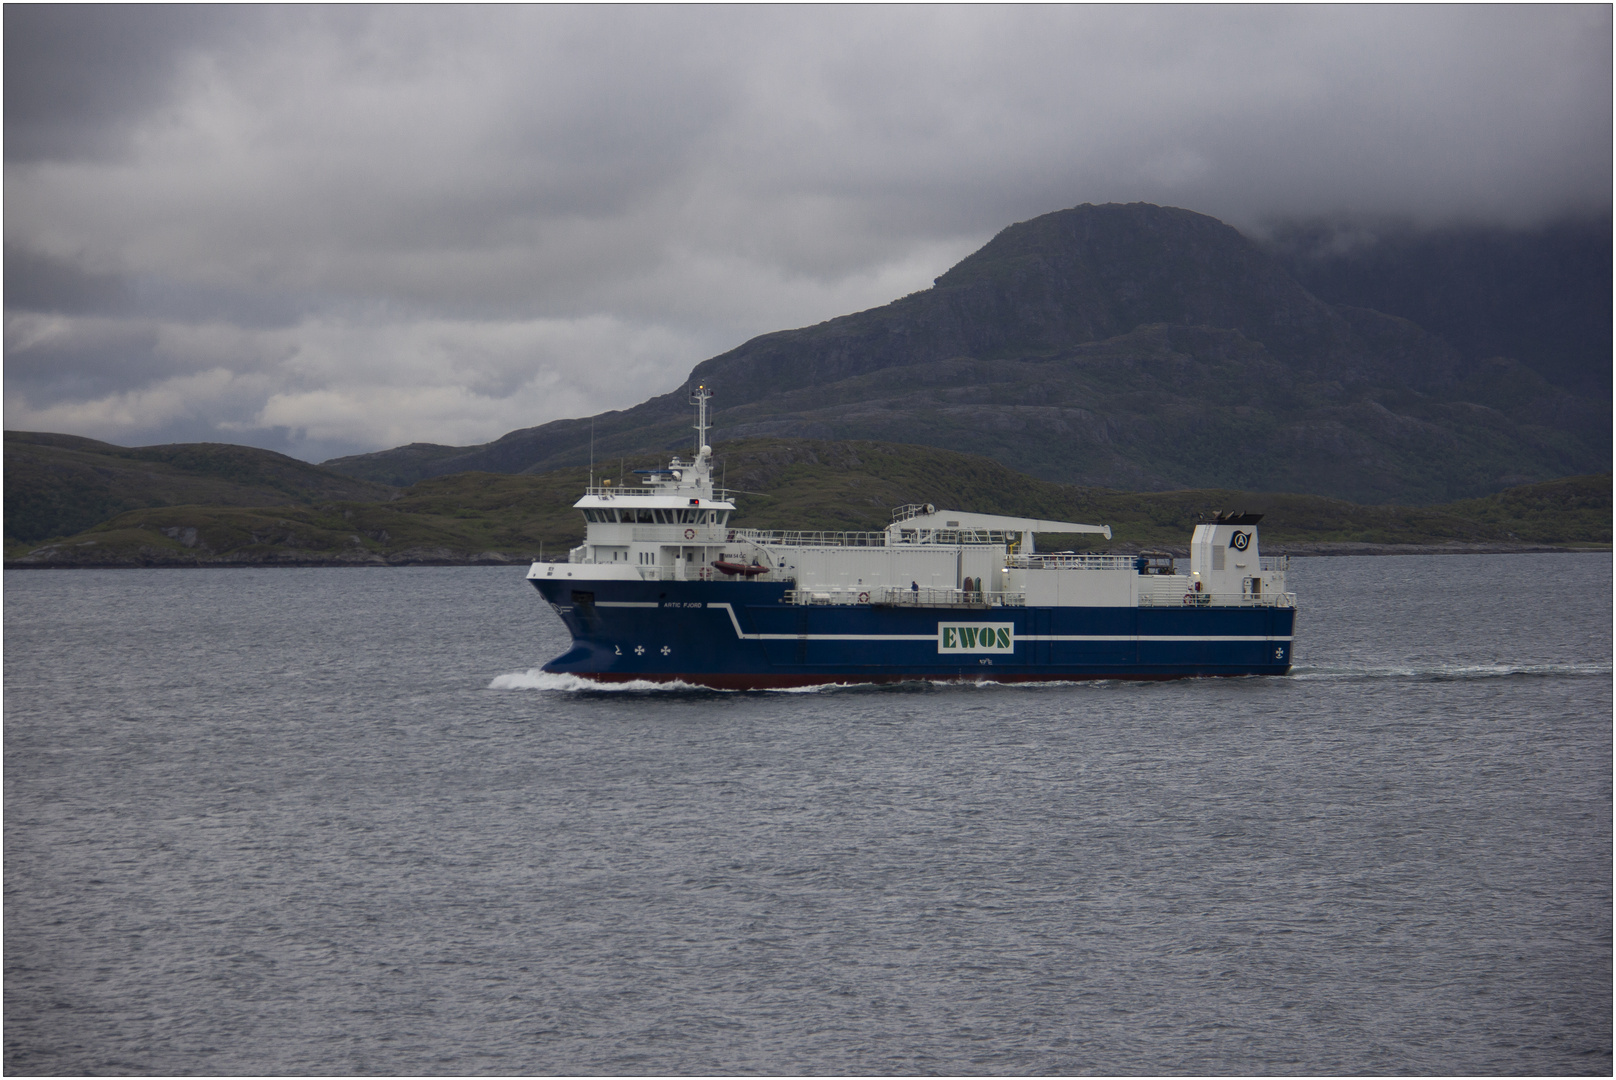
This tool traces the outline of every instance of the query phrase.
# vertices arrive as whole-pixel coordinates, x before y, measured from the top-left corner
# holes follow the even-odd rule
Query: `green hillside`
[[[388,499],[394,492],[387,486],[353,478],[270,451],[230,444],[198,443],[128,448],[68,435],[7,430],[5,434],[4,534],[8,542],[35,542],[76,533],[123,512],[139,508],[188,505],[237,506],[309,505],[326,500],[371,501]]]
[[[1235,509],[1266,513],[1262,538],[1268,551],[1328,550],[1334,545],[1425,545],[1609,547],[1611,540],[1611,476],[1578,477],[1517,488],[1486,498],[1434,507],[1363,506],[1316,496],[1211,490],[1135,493],[1054,483],[1019,474],[987,458],[925,447],[864,442],[752,439],[725,445],[717,467],[724,480],[739,492],[736,525],[758,528],[878,529],[887,525],[893,508],[914,501],[987,512],[1113,525],[1113,541],[1090,536],[1040,538],[1045,549],[1078,546],[1091,550],[1184,549],[1196,520],[1213,511]],[[515,562],[560,555],[582,539],[583,521],[571,505],[587,482],[585,469],[563,469],[536,475],[464,473],[424,480],[387,502],[334,499],[293,506],[156,506],[127,511],[65,540],[39,546],[8,542],[7,561],[11,566],[280,564],[289,565]],[[646,455],[598,465],[596,477],[616,478],[660,461]]]

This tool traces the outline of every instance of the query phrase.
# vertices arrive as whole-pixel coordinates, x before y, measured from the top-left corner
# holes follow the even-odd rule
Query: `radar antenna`
[[[707,418],[707,403],[713,395],[711,391],[703,385],[698,385],[690,397],[690,402],[698,407],[698,421],[695,427],[698,433],[696,451],[698,458],[707,447],[706,433],[708,429]]]

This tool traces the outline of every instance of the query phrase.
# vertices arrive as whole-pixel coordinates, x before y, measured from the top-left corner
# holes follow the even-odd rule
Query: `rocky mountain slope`
[[[1264,245],[1299,283],[1326,302],[1366,307],[1411,320],[1453,345],[1467,362],[1505,355],[1516,359],[1556,386],[1597,399],[1609,399],[1612,391],[1612,220],[1606,218],[1569,218],[1518,229],[1473,224],[1421,230],[1404,223],[1343,220],[1286,222]]]
[[[763,335],[695,367],[689,379],[715,389],[715,440],[756,437],[882,440],[972,451],[1047,480],[1138,490],[1215,487],[1313,493],[1367,503],[1435,503],[1609,467],[1611,402],[1566,390],[1509,356],[1472,358],[1410,321],[1366,308],[1325,303],[1300,285],[1274,254],[1209,216],[1145,204],[1079,206],[1011,226],[920,293],[811,327]],[[587,461],[591,420],[575,418],[517,431],[484,446],[459,448],[419,444],[325,463],[338,472],[391,485],[462,471],[538,472]],[[592,418],[598,457],[683,445],[688,436],[687,387],[633,408]]]

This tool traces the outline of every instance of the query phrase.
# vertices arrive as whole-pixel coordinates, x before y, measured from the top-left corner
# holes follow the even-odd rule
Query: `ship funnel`
[[[1243,580],[1260,573],[1260,554],[1257,525],[1265,515],[1241,512],[1219,512],[1195,527],[1191,543],[1191,570],[1202,577],[1218,592],[1239,592]]]

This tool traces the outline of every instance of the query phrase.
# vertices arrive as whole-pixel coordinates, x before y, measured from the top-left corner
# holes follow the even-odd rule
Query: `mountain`
[[[1279,227],[1265,245],[1300,284],[1326,302],[1367,307],[1411,320],[1453,345],[1467,362],[1498,356],[1512,356],[1553,384],[1582,395],[1609,400],[1612,390],[1612,219],[1570,218],[1522,229],[1474,225],[1419,230],[1405,223],[1317,220],[1289,222]]]
[[[354,478],[274,452],[229,444],[182,444],[127,448],[70,435],[5,431],[4,536],[26,543],[76,533],[125,511],[141,508],[196,504],[249,507],[295,505],[334,500],[373,501],[389,499],[394,492],[386,486]]]
[[[1409,320],[1361,306],[1327,303],[1303,287],[1272,252],[1205,214],[1144,204],[1079,206],[1011,226],[920,293],[811,327],[766,334],[696,366],[689,379],[716,390],[715,441],[748,437],[870,439],[972,451],[1047,480],[1138,490],[1214,487],[1312,493],[1366,503],[1431,504],[1609,467],[1611,401],[1559,387],[1515,357],[1471,357]],[[461,471],[536,472],[586,462],[592,426],[598,461],[649,448],[683,447],[690,436],[687,389],[627,409],[515,431],[487,445],[462,448],[420,444],[324,463],[340,473],[393,485]]]
[[[885,527],[895,506],[918,502],[1015,515],[1113,525],[1112,541],[1093,536],[1040,538],[1040,543],[1119,552],[1159,547],[1183,553],[1195,521],[1221,508],[1264,513],[1263,540],[1269,552],[1368,552],[1395,545],[1397,550],[1469,551],[1609,547],[1611,540],[1611,475],[1561,479],[1466,502],[1426,508],[1363,506],[1311,495],[1203,490],[1133,493],[1054,483],[1019,474],[985,457],[914,445],[749,438],[725,444],[718,466],[727,481],[747,490],[733,523],[746,527],[875,530]],[[303,565],[516,564],[547,552],[554,557],[581,540],[584,521],[571,504],[586,481],[584,468],[567,468],[534,475],[463,473],[424,480],[386,502],[335,501],[280,507],[166,506],[131,510],[66,539],[7,552],[9,567]],[[649,457],[623,461],[624,470],[658,463]]]

